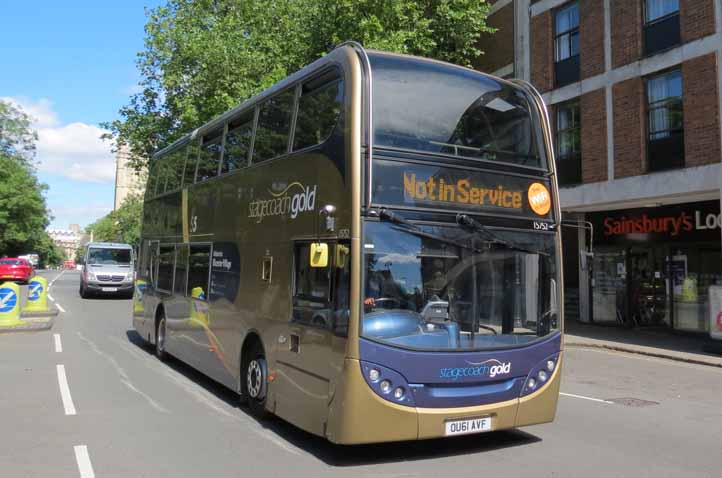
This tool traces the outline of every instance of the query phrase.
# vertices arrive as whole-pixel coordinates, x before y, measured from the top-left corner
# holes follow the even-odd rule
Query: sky
[[[0,32],[0,98],[18,105],[33,118],[33,126],[38,133],[37,167],[39,179],[50,187],[45,196],[53,216],[50,227],[66,229],[71,222],[85,226],[113,209],[115,164],[110,143],[98,139],[103,132],[99,124],[119,118],[118,111],[138,89],[139,76],[135,64],[137,53],[143,49],[145,17],[145,8],[160,5],[163,0],[38,0],[31,2],[0,0],[2,24]]]

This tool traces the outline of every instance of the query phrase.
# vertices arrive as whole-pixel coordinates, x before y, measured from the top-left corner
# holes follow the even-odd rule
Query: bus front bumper
[[[336,386],[336,392],[330,407],[326,435],[330,441],[340,444],[357,444],[439,438],[446,436],[446,422],[458,419],[491,417],[491,431],[551,422],[555,417],[561,377],[562,354],[560,353],[556,369],[548,382],[533,393],[521,398],[486,405],[456,408],[423,408],[398,405],[379,397],[368,385],[361,374],[361,368],[358,360],[346,359],[342,381]]]

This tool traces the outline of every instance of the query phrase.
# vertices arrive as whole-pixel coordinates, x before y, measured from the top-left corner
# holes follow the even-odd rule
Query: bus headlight
[[[557,367],[559,358],[559,353],[556,353],[537,363],[534,367],[530,369],[520,393],[522,397],[543,388],[550,380]]]
[[[403,387],[397,387],[394,391],[394,398],[398,400],[404,399],[403,398],[405,394],[405,391]]]
[[[550,359],[551,360],[547,360],[546,367],[549,372],[553,372],[553,371],[555,367],[555,361]]]
[[[407,406],[415,406],[414,393],[408,393],[415,389],[407,383],[406,378],[396,371],[384,366],[373,363],[361,361],[361,372],[366,382],[376,395],[390,402]]]

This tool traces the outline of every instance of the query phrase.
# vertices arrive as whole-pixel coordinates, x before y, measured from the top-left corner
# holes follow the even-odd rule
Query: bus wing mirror
[[[310,266],[313,268],[320,268],[327,267],[328,263],[328,243],[312,243],[310,253]]]

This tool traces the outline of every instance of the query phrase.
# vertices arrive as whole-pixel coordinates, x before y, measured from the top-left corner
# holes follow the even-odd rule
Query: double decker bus
[[[254,415],[274,414],[304,430],[342,444],[411,440],[484,432],[552,421],[556,413],[562,357],[560,210],[547,112],[539,94],[526,82],[505,80],[439,61],[363,49],[359,44],[348,43],[159,151],[152,160],[146,194],[133,319],[135,330],[154,346],[159,359],[170,354],[237,392]]]

